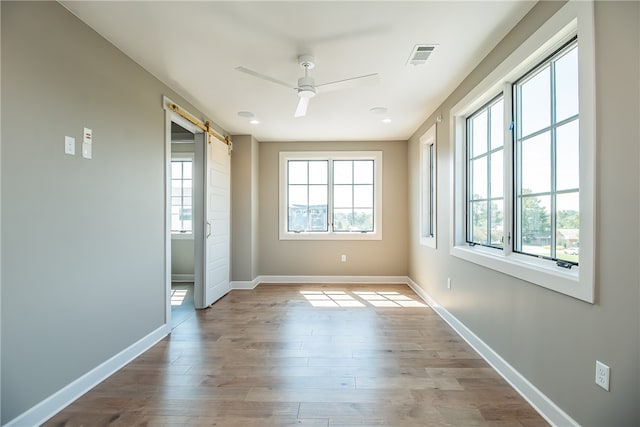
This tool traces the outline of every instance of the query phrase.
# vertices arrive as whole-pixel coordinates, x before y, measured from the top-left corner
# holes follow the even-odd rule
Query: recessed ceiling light
[[[250,118],[254,117],[254,115],[252,112],[246,111],[241,111],[237,113],[239,117]]]
[[[253,119],[249,121],[250,124],[255,125],[260,124],[260,121],[256,119]]]
[[[388,110],[386,107],[374,107],[368,110],[374,114],[386,114]]]
[[[390,123],[392,122],[391,118],[385,117],[387,118],[382,119],[382,122],[385,123]]]

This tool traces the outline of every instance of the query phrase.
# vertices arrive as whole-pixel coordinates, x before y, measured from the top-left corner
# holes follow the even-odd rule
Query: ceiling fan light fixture
[[[298,89],[298,96],[302,98],[311,98],[315,96],[316,94],[315,89],[312,87],[302,87]]]

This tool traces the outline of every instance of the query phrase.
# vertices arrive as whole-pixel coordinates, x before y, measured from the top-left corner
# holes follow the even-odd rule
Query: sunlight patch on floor
[[[188,293],[188,290],[176,289],[172,289],[171,294],[171,305],[174,306],[178,306],[182,305]]]
[[[299,291],[313,307],[364,307],[368,304],[374,307],[389,307],[393,308],[422,307],[428,307],[424,303],[417,301],[406,295],[396,292],[387,292],[365,291],[354,292],[353,295],[344,291]]]

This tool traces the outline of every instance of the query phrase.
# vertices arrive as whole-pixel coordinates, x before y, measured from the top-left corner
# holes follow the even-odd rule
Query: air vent
[[[428,58],[434,50],[435,46],[433,45],[416,45],[412,50],[411,54],[407,63],[407,65],[412,65],[416,66],[425,64]]]

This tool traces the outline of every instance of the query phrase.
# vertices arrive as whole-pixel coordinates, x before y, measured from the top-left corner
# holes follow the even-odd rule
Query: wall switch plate
[[[65,153],[71,155],[75,155],[75,138],[67,136],[65,136]]]
[[[447,281],[447,288],[450,289],[451,289],[451,278],[448,278]]]
[[[92,159],[92,144],[83,142],[82,147],[82,157],[86,159]]]
[[[92,130],[88,128],[84,128],[83,137],[83,143],[86,143],[91,144],[92,142]]]
[[[343,263],[347,261],[347,258],[345,254],[341,255],[341,262],[343,262]]]
[[[595,383],[609,392],[610,374],[610,367],[606,365],[599,361],[596,361]]]

